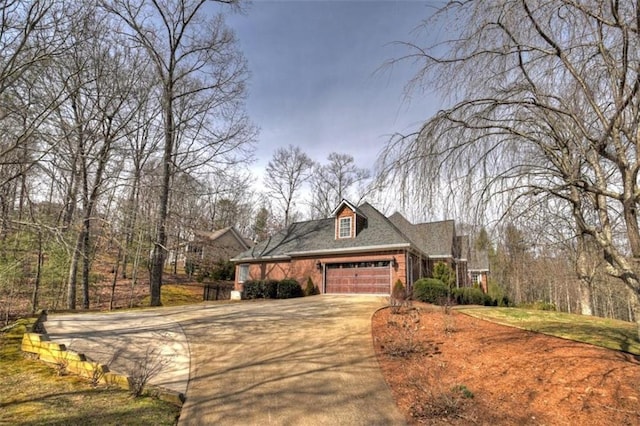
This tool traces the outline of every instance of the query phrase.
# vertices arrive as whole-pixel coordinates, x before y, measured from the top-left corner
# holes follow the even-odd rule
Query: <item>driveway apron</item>
[[[212,304],[144,311],[145,318],[157,317],[159,326],[169,340],[176,336],[165,332],[184,333],[190,353],[190,376],[186,390],[186,400],[180,416],[179,425],[399,425],[405,423],[380,372],[371,341],[371,314],[385,302],[378,296],[331,296],[323,295],[298,299],[267,301],[253,301],[230,304]],[[174,379],[163,379],[165,385],[183,383],[178,374]],[[126,321],[119,319],[122,330]]]

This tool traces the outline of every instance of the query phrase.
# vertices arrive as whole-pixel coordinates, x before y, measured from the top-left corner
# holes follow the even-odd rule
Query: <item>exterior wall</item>
[[[227,261],[248,248],[237,240],[230,230],[212,241],[202,236],[187,244],[183,265],[185,268],[188,262],[193,263],[195,267],[204,267],[211,266],[217,262],[222,261]],[[194,249],[198,252],[189,252]]]
[[[393,285],[398,279],[406,286],[406,260],[405,251],[401,250],[349,255],[339,255],[320,257],[304,257],[288,260],[268,262],[270,261],[261,262],[255,261],[236,264],[236,275],[235,290],[242,291],[243,287],[239,279],[240,275],[239,269],[242,264],[249,264],[249,271],[248,278],[252,280],[265,279],[280,280],[286,278],[296,279],[304,289],[309,276],[322,294],[325,292],[323,274],[324,276],[324,266],[328,263],[366,262],[373,261],[391,261],[395,258],[395,266],[392,266],[389,287],[389,292],[391,292]],[[317,267],[319,261],[321,269]]]
[[[484,293],[488,293],[488,276],[487,272],[483,272],[481,276],[481,287]]]
[[[479,286],[484,293],[488,293],[488,272],[486,271],[479,271],[475,270],[473,271],[469,271],[468,276],[468,278],[470,285],[474,285],[475,283],[473,282],[472,275],[477,274],[480,278]]]
[[[243,291],[243,286],[241,281],[240,283],[240,266],[248,264],[249,266],[248,280],[255,280],[268,279],[281,280],[285,278],[289,278],[290,262],[288,261],[275,261],[273,262],[267,262],[251,263],[245,262],[236,264],[235,285],[235,290],[239,291]]]

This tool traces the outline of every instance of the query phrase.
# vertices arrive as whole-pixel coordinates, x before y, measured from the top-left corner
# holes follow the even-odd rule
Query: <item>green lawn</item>
[[[637,324],[618,320],[556,312],[511,308],[461,307],[460,312],[479,318],[505,325],[511,326],[599,346],[611,349],[618,350],[640,355],[640,343],[637,332]]]
[[[54,368],[37,360],[26,358],[20,349],[22,335],[35,320],[19,320],[11,327],[0,333],[0,424],[45,425],[150,425],[174,425],[180,411],[178,407],[151,397],[132,398],[126,390],[103,387],[92,387],[88,381],[71,375],[59,376]]]
[[[188,286],[172,284],[163,284],[161,291],[161,300],[162,306],[175,306],[200,303],[203,301],[203,288],[196,286]],[[149,306],[150,296],[146,296],[141,302],[141,306]]]

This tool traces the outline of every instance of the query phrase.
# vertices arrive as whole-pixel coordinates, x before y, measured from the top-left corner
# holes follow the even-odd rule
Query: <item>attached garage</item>
[[[389,294],[391,287],[391,273],[389,261],[377,261],[371,262],[333,263],[325,265],[325,293],[342,294]]]

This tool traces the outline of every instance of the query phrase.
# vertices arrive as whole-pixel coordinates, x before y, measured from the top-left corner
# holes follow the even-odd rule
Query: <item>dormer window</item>
[[[352,221],[352,217],[345,217],[339,219],[339,238],[351,238]]]

